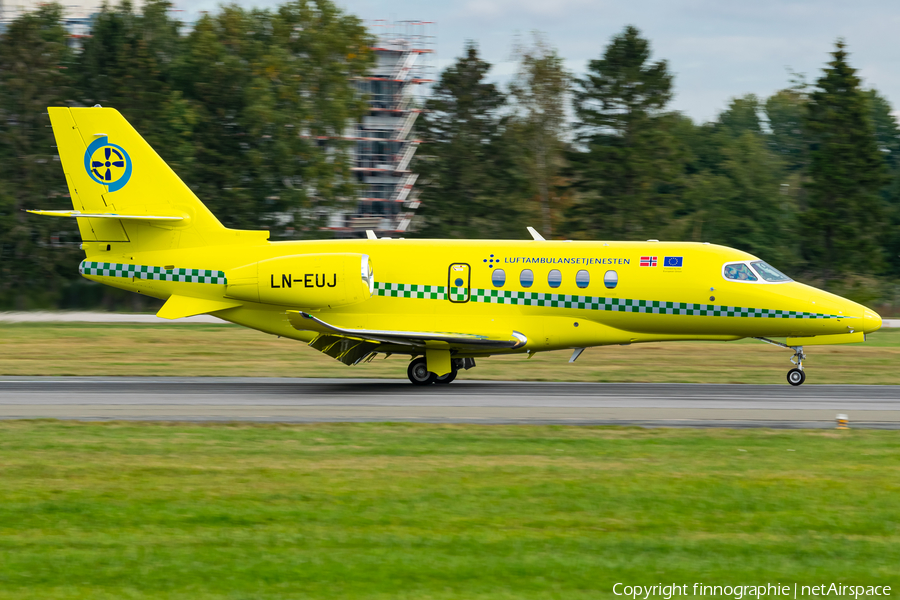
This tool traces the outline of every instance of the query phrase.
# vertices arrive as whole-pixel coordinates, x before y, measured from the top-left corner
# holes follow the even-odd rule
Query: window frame
[[[768,281],[763,278],[758,271],[752,267],[751,262],[759,261],[762,259],[752,259],[750,260],[734,260],[728,261],[722,264],[720,272],[721,276],[725,281],[743,284],[768,285],[777,285],[794,282],[789,278],[785,281]],[[731,279],[725,276],[725,267],[737,264],[743,264],[758,278],[754,281],[750,280]]]
[[[761,282],[768,284],[778,284],[789,283],[793,281],[791,278],[779,270],[760,259],[750,261],[746,261],[753,271],[759,278]],[[787,279],[782,281],[772,281],[766,280],[761,273],[752,263],[760,262],[765,264],[782,274]]]
[[[551,269],[547,275],[547,285],[552,289],[558,289],[562,284],[563,280],[563,276],[561,270],[557,269]],[[554,286],[551,280],[551,276],[556,272],[559,276],[558,282]]]
[[[604,288],[610,290],[616,289],[618,285],[619,281],[619,275],[617,271],[613,269],[608,269],[610,270],[605,271],[603,276],[603,280]],[[613,273],[615,276],[615,281],[614,285],[610,287],[607,283],[606,277],[608,273]]]
[[[534,275],[534,270],[525,268],[520,271],[519,282],[520,280],[520,286],[524,288],[531,288],[534,284],[535,280]],[[523,275],[527,270],[531,275],[531,281],[526,286],[523,280]]]
[[[580,289],[586,289],[590,286],[591,280],[591,276],[590,271],[585,269],[581,269],[576,272],[575,279],[576,287]],[[578,278],[581,273],[587,274],[587,278],[583,285],[580,284]]]

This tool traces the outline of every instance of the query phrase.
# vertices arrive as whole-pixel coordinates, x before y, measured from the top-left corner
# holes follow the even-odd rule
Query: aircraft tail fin
[[[90,256],[97,249],[112,243],[129,243],[132,251],[160,250],[266,240],[269,232],[231,230],[224,227],[197,197],[117,110],[110,108],[70,108],[50,107],[48,111],[73,204],[73,211],[43,211],[43,214],[77,217],[86,253]]]

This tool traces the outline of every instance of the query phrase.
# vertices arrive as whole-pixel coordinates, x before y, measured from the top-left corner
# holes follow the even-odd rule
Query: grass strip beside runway
[[[0,375],[256,376],[406,378],[407,357],[378,358],[367,365],[348,367],[296,341],[230,325],[168,324],[0,324]],[[681,342],[611,346],[587,349],[575,364],[569,364],[570,351],[539,353],[526,361],[525,355],[503,356],[479,359],[477,368],[461,373],[461,379],[560,381],[725,383],[784,384],[791,352],[750,339],[737,342]],[[867,343],[835,346],[808,346],[808,383],[861,384],[900,384],[900,330],[894,329],[871,334]]]
[[[900,587],[900,437],[889,431],[705,430],[565,427],[385,425],[222,426],[100,423],[0,422],[0,600],[160,598],[171,600],[302,598],[382,599],[579,598],[612,597],[612,584],[695,583],[720,585],[845,583]]]

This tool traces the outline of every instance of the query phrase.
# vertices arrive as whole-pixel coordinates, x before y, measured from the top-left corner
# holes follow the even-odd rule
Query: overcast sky
[[[383,19],[435,21],[438,67],[445,67],[460,55],[467,39],[477,42],[486,61],[494,65],[491,77],[504,84],[515,70],[510,53],[516,35],[539,29],[557,49],[572,73],[583,74],[589,60],[599,57],[611,38],[629,24],[636,25],[651,42],[654,60],[667,59],[675,76],[675,96],[671,107],[701,121],[715,118],[731,98],[753,92],[763,98],[789,85],[788,69],[805,74],[810,81],[818,77],[837,38],[843,37],[849,46],[851,65],[858,69],[865,86],[878,88],[897,109],[900,102],[900,0],[589,0],[459,0],[455,2],[411,0],[335,0],[342,8],[366,20]],[[193,21],[200,10],[215,10],[218,0],[174,0],[184,21]],[[241,6],[273,7],[281,2],[277,0],[237,0]]]

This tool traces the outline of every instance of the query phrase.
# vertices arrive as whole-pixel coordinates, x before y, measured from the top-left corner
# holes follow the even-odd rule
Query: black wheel
[[[456,376],[457,378],[458,371],[455,369],[448,373],[442,376],[437,376],[434,383],[439,384],[448,384],[455,380]]]
[[[787,379],[789,383],[793,386],[799,386],[804,382],[806,377],[804,372],[799,369],[795,368],[789,371],[787,375]]]
[[[419,357],[409,363],[408,370],[408,377],[411,382],[416,385],[428,385],[434,383],[436,376],[433,372],[428,371],[425,357]]]

